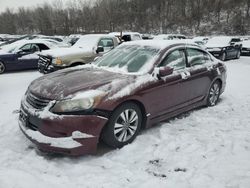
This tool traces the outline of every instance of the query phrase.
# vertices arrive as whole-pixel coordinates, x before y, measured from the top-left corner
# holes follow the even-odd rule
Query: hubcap
[[[132,109],[127,109],[121,113],[116,120],[114,128],[114,134],[116,139],[120,142],[125,142],[129,140],[135,133],[137,129],[138,125],[138,115],[136,111]]]
[[[219,97],[220,89],[219,84],[217,83],[215,83],[211,88],[209,95],[209,100],[211,105],[214,106],[216,103]]]
[[[237,58],[240,58],[240,54],[241,56],[240,52],[240,50],[237,54]]]
[[[226,57],[226,54],[224,52],[222,55],[222,61],[225,61]]]
[[[5,69],[4,65],[2,65],[4,64],[0,62],[0,73],[3,73]]]

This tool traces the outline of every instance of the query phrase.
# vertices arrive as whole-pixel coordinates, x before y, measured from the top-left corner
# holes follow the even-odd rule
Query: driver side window
[[[30,52],[31,50],[31,44],[27,44],[23,46],[19,49],[25,52]]]
[[[161,67],[167,66],[171,67],[175,70],[177,70],[184,69],[186,66],[186,61],[185,54],[184,50],[176,50],[172,52],[163,60],[163,61],[160,66]]]
[[[204,52],[201,51],[196,49],[188,48],[187,49],[188,61],[190,65],[191,66],[202,65],[206,63],[207,61],[208,63],[210,59],[209,55]]]

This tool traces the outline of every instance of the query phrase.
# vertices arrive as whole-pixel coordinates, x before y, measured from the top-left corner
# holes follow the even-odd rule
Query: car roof
[[[182,45],[190,45],[200,48],[198,45],[193,42],[186,40],[158,40],[157,42],[154,40],[143,40],[139,41],[135,41],[123,43],[122,45],[134,45],[141,46],[143,47],[148,46],[153,48],[164,49],[173,45],[177,45],[175,46]]]

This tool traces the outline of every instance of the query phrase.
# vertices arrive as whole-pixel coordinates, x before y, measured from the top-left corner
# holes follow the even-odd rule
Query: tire
[[[4,63],[0,61],[0,74],[4,73],[5,69],[5,67]]]
[[[104,128],[101,137],[104,143],[114,148],[120,148],[130,143],[135,139],[139,132],[141,128],[142,124],[142,117],[143,119],[142,113],[140,109],[135,103],[130,102],[122,105],[117,108],[112,114],[108,122]]]
[[[215,81],[211,86],[209,90],[209,91],[207,99],[207,106],[215,106],[218,102],[220,95],[221,85],[219,81]]]
[[[223,52],[220,58],[222,61],[226,61],[226,52]]]
[[[236,55],[236,59],[240,59],[241,53],[241,51],[239,50]]]

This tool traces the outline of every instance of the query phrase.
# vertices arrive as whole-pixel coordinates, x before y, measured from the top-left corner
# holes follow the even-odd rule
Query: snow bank
[[[182,188],[249,188],[250,181],[250,88],[246,83],[250,83],[250,58],[241,56],[241,60],[227,61],[228,77],[226,90],[217,106],[209,108],[202,108],[184,114],[150,129],[143,131],[134,142],[120,149],[112,150],[100,144],[97,156],[85,156],[77,158],[73,158],[45,155],[36,151],[31,143],[21,132],[18,126],[18,114],[12,112],[19,109],[21,99],[30,81],[42,75],[36,72],[29,72],[5,74],[0,76],[0,110],[1,114],[0,123],[0,146],[1,150],[0,161],[0,187],[7,188],[17,187],[22,188],[42,188],[46,187],[63,188],[101,187],[105,188],[136,187],[148,188],[152,187],[163,188],[169,187]]]

